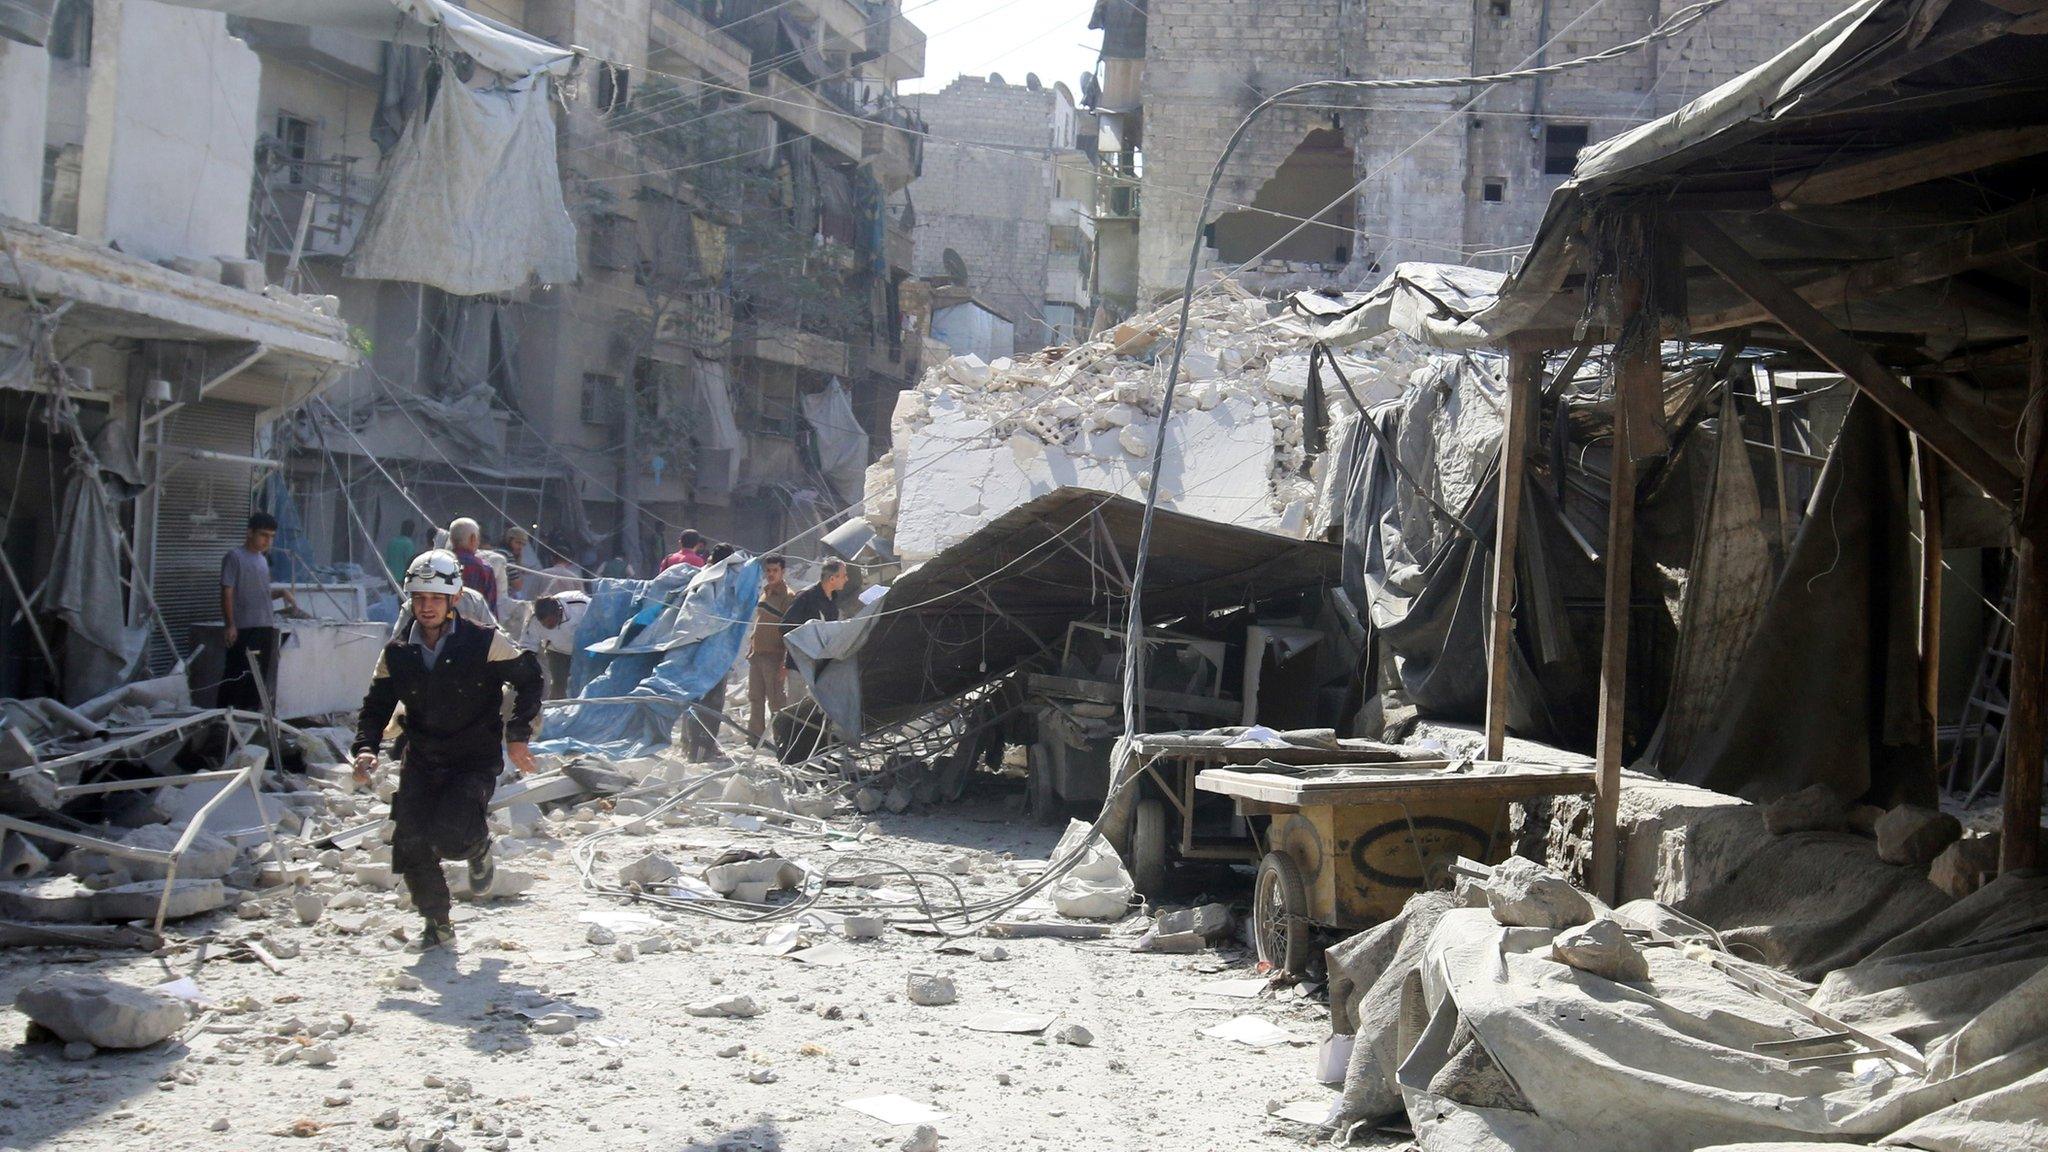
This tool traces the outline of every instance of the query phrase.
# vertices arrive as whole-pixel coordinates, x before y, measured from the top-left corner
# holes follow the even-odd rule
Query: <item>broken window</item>
[[[1494,203],[1503,202],[1505,198],[1505,181],[1501,179],[1488,179],[1483,182],[1482,191],[1482,198],[1484,202]]]
[[[596,107],[601,114],[613,114],[627,108],[630,90],[630,75],[624,66],[607,63],[600,63],[597,70],[596,93]]]
[[[1569,175],[1573,172],[1579,153],[1588,144],[1589,130],[1586,124],[1554,124],[1546,124],[1544,138],[1543,171],[1545,175]]]
[[[1314,129],[1259,190],[1250,207],[1218,216],[1213,227],[1213,243],[1221,260],[1241,265],[1254,260],[1343,264],[1348,259],[1355,216],[1355,200],[1349,193],[1355,180],[1352,154],[1341,129]],[[1314,223],[1288,236],[1307,218]]]
[[[276,115],[274,124],[275,158],[280,163],[290,185],[296,188],[307,184],[304,162],[314,158],[315,125],[310,119],[280,110]]]
[[[582,377],[580,400],[580,417],[583,424],[601,427],[615,426],[620,415],[619,394],[619,381],[616,376],[598,373],[584,373]]]

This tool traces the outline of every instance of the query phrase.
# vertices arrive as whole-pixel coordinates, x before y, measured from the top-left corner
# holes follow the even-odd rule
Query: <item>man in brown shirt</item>
[[[762,558],[763,585],[746,653],[749,666],[749,717],[748,730],[751,744],[758,747],[762,741],[767,711],[779,711],[788,704],[787,694],[783,618],[796,597],[785,581],[786,563],[781,555],[770,555]]]

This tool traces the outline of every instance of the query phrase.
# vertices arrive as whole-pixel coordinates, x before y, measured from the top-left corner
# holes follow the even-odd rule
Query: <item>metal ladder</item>
[[[1968,781],[1966,804],[1975,802],[1983,791],[2002,771],[2006,737],[2005,720],[2009,710],[2008,690],[2011,664],[2013,598],[2010,581],[1990,624],[1975,678],[1955,731],[1954,743],[1948,763],[1948,791],[1957,792]]]

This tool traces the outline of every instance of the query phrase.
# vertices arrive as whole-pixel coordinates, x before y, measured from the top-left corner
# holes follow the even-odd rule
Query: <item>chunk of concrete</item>
[[[1485,887],[1488,906],[1496,921],[1504,925],[1559,929],[1587,923],[1594,917],[1590,901],[1563,877],[1521,857],[1511,857],[1495,868]]]
[[[50,865],[47,856],[25,837],[12,832],[0,833],[0,879],[15,881],[28,880],[42,873]]]
[[[1762,814],[1766,829],[1775,836],[1807,831],[1841,831],[1849,824],[1847,807],[1836,793],[1825,785],[1816,784],[1774,800],[1765,805]]]
[[[1214,939],[1228,935],[1232,925],[1232,916],[1229,907],[1221,903],[1211,903],[1196,907],[1163,913],[1155,919],[1155,931],[1162,935],[1185,933],[1192,933],[1208,939]]]
[[[1888,864],[1923,865],[1932,863],[1949,846],[1962,837],[1961,823],[1953,816],[1935,809],[1902,804],[1886,812],[1876,823],[1875,834],[1879,858]]]
[[[233,868],[238,854],[236,846],[224,838],[202,829],[197,833],[178,864],[177,874],[180,878],[221,879]],[[152,824],[134,830],[122,836],[120,842],[126,846],[159,851],[171,851],[183,834],[183,829],[167,824]],[[138,879],[163,879],[168,870],[166,865],[153,861],[122,858],[116,863]]]
[[[894,814],[901,814],[908,811],[912,805],[913,798],[910,792],[899,785],[891,788],[884,798],[883,805],[890,812]]]
[[[1192,954],[1204,951],[1209,945],[1208,939],[1196,932],[1162,932],[1156,928],[1147,932],[1133,945],[1133,951],[1167,954]]]
[[[147,880],[108,888],[94,894],[91,905],[95,919],[119,921],[136,920],[153,920],[164,897],[167,883],[162,880]],[[170,896],[165,912],[166,920],[181,919],[217,910],[228,902],[228,889],[219,879],[179,879],[169,884]]]
[[[704,873],[705,882],[719,895],[734,896],[753,884],[765,886],[763,892],[795,887],[803,882],[804,869],[793,862],[776,857],[709,866]]]
[[[150,1046],[176,1033],[189,1019],[186,1003],[166,994],[84,974],[69,973],[44,977],[22,989],[15,998],[15,1007],[35,1023],[66,1042],[85,1043],[108,1049],[135,1049]]]
[[[74,876],[46,876],[33,880],[0,882],[0,918],[48,923],[85,923],[94,919],[91,901],[96,892]]]
[[[685,1007],[685,1013],[695,1017],[744,1019],[760,1015],[763,1009],[748,995],[736,995],[719,999],[691,1004]]]
[[[1649,976],[1647,960],[1614,918],[1602,917],[1590,923],[1564,930],[1553,940],[1551,958],[1576,969],[1616,981],[1631,982],[1647,980]]]
[[[1059,1043],[1077,1047],[1090,1047],[1094,1041],[1094,1034],[1083,1025],[1070,1023],[1057,1030],[1054,1035],[1054,1040]]]
[[[922,1006],[941,1006],[957,1002],[957,991],[953,982],[949,977],[929,973],[913,972],[908,975],[906,989],[909,1000],[914,1004]]]
[[[940,1138],[937,1129],[928,1123],[917,1126],[913,1132],[899,1147],[901,1152],[940,1152]]]
[[[1986,835],[1967,837],[1957,840],[1946,847],[1930,865],[1928,879],[1931,884],[1953,898],[1960,899],[1979,889],[1987,875],[1997,873],[2002,838],[1997,831]]]
[[[326,898],[318,893],[307,891],[300,891],[293,896],[292,907],[294,914],[302,925],[310,926],[318,922],[326,907]]]
[[[680,878],[681,870],[674,862],[657,853],[648,853],[619,869],[618,878],[621,885],[648,887]]]

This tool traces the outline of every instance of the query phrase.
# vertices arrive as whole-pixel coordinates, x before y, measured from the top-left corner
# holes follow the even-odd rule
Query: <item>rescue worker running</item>
[[[406,745],[402,754],[400,786],[392,804],[395,823],[392,863],[426,922],[420,945],[428,949],[454,944],[449,892],[440,861],[466,860],[473,893],[487,893],[495,874],[485,817],[501,766],[500,746],[523,775],[536,770],[527,744],[540,711],[544,679],[534,655],[518,648],[501,631],[461,619],[453,609],[463,589],[462,564],[452,552],[434,549],[414,559],[403,580],[414,620],[410,628],[386,645],[363,703],[353,751],[355,779],[368,784],[386,728],[398,704],[404,704]],[[514,689],[515,701],[509,723],[502,719],[504,687]]]

